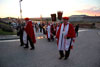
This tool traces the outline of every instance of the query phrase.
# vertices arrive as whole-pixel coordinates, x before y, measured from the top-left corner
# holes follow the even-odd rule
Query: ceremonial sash
[[[47,29],[47,37],[50,38],[50,26],[48,26]]]
[[[61,25],[59,40],[58,45],[58,50],[64,50],[65,48],[65,41],[68,40],[63,37],[66,36],[68,33],[69,28],[69,24],[66,25],[64,29],[64,24]],[[64,30],[64,31],[63,32],[63,30]]]

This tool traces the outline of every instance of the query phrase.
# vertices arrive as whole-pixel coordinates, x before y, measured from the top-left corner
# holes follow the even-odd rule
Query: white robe
[[[50,37],[50,25],[48,25],[47,30],[47,35],[49,39]]]
[[[56,34],[57,34],[59,27],[57,26],[56,30]],[[57,41],[57,38],[56,39]]]
[[[57,26],[56,30],[56,34],[57,34],[59,27]]]
[[[64,24],[62,24],[60,31],[60,35],[58,45],[58,50],[68,50],[70,46],[71,38],[70,39],[66,39],[64,38],[68,33],[69,28],[69,24],[66,25],[65,28],[64,28]],[[63,28],[64,30],[63,32]]]
[[[23,40],[24,44],[27,44],[27,35],[26,31],[23,31]]]

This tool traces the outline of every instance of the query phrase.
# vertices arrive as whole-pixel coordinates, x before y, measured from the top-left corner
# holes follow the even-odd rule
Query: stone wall
[[[96,23],[95,26],[95,27],[100,29],[100,23]]]

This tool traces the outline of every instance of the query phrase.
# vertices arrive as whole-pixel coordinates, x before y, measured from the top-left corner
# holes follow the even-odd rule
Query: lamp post
[[[22,0],[19,0],[20,10],[20,18],[22,24],[22,13],[21,4]]]

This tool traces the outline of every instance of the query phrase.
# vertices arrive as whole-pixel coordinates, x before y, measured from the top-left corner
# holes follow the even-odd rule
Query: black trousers
[[[52,41],[54,41],[54,35],[52,35],[51,38]]]
[[[23,35],[20,35],[20,41],[22,47],[24,45],[23,40]]]
[[[48,42],[52,41],[50,40],[52,39],[48,38]]]
[[[70,47],[68,51],[59,50],[61,51],[59,51],[60,57],[63,57],[68,58],[70,54]]]
[[[72,38],[70,44],[68,51],[64,50],[66,51],[61,50],[59,51],[60,57],[63,57],[68,58],[70,54],[70,49],[72,41]]]
[[[46,34],[44,27],[43,29],[43,34]]]
[[[20,30],[19,35],[20,41],[20,45],[23,46],[24,45],[23,40],[23,30]]]
[[[29,40],[31,48],[35,48],[33,43],[30,37],[29,36],[28,34],[27,39],[27,44],[25,44],[25,47],[29,48],[27,47],[29,47],[28,42]]]
[[[42,28],[40,28],[40,32],[42,32]]]

